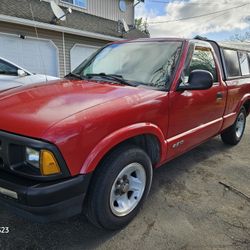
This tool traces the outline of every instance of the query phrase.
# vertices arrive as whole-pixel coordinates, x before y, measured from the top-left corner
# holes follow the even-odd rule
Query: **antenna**
[[[72,9],[70,8],[68,8],[66,13],[53,1],[51,1],[50,4],[52,10],[54,14],[54,17],[51,21],[52,24],[56,24],[60,21],[66,21],[66,17],[67,15],[72,13]]]

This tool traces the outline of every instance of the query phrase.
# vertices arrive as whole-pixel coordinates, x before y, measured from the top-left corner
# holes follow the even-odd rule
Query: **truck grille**
[[[3,167],[3,159],[2,156],[3,158],[2,151],[2,142],[0,139],[0,167]]]
[[[0,139],[0,167],[3,167],[3,163],[2,152],[2,142]]]

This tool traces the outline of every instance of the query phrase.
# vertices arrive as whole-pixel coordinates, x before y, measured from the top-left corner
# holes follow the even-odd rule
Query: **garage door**
[[[71,71],[75,69],[78,66],[87,58],[92,54],[98,49],[98,47],[85,45],[77,44],[78,45],[74,45],[70,52],[71,67]]]
[[[54,76],[58,76],[58,54],[57,49],[51,41],[47,40],[43,40],[28,38],[22,39],[16,36],[9,36],[4,34],[0,34],[0,56],[9,60],[33,73],[37,73],[46,74]]]

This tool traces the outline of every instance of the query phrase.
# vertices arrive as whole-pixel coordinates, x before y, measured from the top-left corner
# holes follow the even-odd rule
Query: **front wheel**
[[[103,228],[113,230],[121,228],[128,224],[133,219],[140,209],[150,190],[152,179],[152,167],[150,159],[146,153],[141,149],[135,146],[127,146],[127,145],[118,148],[111,153],[95,171],[87,199],[87,217],[96,225]]]
[[[223,132],[221,134],[222,141],[226,144],[233,145],[235,145],[239,143],[244,133],[246,122],[246,111],[244,107],[242,107],[237,117],[235,122],[232,126],[228,128]]]

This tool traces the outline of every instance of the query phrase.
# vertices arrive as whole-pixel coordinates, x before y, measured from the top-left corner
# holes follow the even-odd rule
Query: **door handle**
[[[222,100],[223,98],[223,93],[221,92],[217,92],[216,99],[218,100]]]

